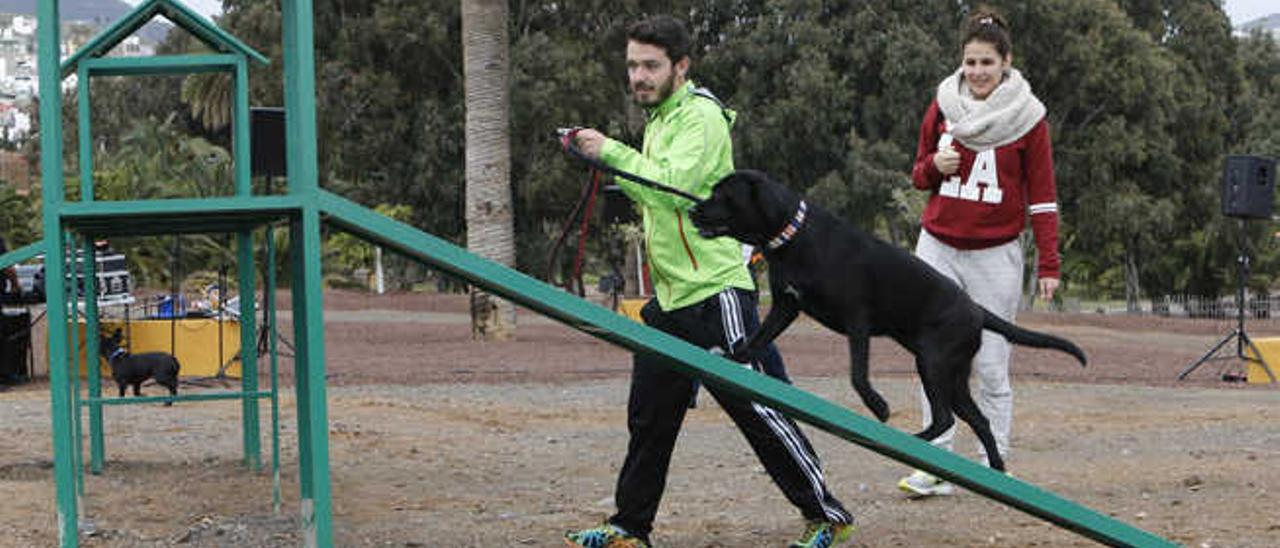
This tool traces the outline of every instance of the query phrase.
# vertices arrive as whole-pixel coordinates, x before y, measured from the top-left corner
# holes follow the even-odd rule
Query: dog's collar
[[[777,249],[789,242],[794,237],[805,222],[807,210],[807,205],[805,201],[801,200],[794,217],[783,230],[766,244],[766,249],[772,251]]]
[[[108,358],[109,360],[113,360],[128,353],[124,348],[118,348],[112,352]]]

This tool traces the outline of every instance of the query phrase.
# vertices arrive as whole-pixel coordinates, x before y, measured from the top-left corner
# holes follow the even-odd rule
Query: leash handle
[[[623,171],[608,165],[597,159],[589,157],[578,148],[574,142],[577,134],[585,128],[579,127],[566,127],[557,129],[557,134],[563,148],[572,156],[587,164],[598,171],[624,178],[645,187],[664,192],[692,201],[696,204],[702,202],[700,198],[680,189],[665,184],[650,180],[635,174]]]

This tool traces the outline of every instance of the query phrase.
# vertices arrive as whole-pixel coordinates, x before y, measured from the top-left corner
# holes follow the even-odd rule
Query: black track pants
[[[655,355],[635,353],[628,407],[629,447],[618,480],[615,499],[619,510],[609,521],[637,536],[648,539],[664,488],[671,456],[694,386],[690,379],[660,364]],[[828,491],[819,460],[807,439],[792,420],[771,409],[714,388],[706,387],[744,435],[774,482],[807,519],[822,519],[835,522],[851,522],[851,516]],[[700,303],[665,313],[653,299],[641,311],[646,324],[705,348],[729,349],[745,343],[746,337],[760,327],[754,293],[738,289],[729,289]],[[763,359],[770,366],[766,368],[759,363],[750,364],[757,371],[765,370],[773,376],[786,380],[781,359],[773,347]]]

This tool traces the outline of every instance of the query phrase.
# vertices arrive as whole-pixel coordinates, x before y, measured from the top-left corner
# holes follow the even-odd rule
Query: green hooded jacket
[[[732,146],[729,131],[736,114],[695,88],[690,81],[651,111],[645,128],[643,153],[609,138],[601,149],[601,160],[612,167],[677,188],[703,198],[710,196],[712,187],[723,177],[733,171]],[[660,307],[665,311],[675,310],[704,300],[730,287],[754,290],[754,282],[745,265],[741,243],[727,237],[703,239],[689,220],[688,211],[694,205],[686,199],[617,178],[617,182],[626,195],[641,205],[649,271]]]

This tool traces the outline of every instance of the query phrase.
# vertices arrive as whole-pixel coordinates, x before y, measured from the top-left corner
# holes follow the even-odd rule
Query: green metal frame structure
[[[233,150],[236,196],[248,197],[251,189],[248,72],[249,61],[267,64],[266,58],[175,0],[150,0],[140,4],[128,14],[96,36],[60,65],[63,78],[74,72],[77,76],[79,147],[79,164],[81,168],[81,203],[93,211],[95,206],[93,172],[91,79],[100,76],[177,75],[216,71],[233,73]],[[124,399],[102,397],[100,372],[97,367],[87,367],[89,398],[81,400],[78,387],[72,391],[74,411],[87,406],[89,415],[90,471],[95,474],[101,473],[105,457],[102,406],[163,401],[199,401],[237,399],[241,400],[244,464],[255,469],[261,468],[258,398],[276,398],[274,391],[258,391],[256,331],[253,299],[241,299],[241,391],[225,393]],[[101,57],[152,19],[162,14],[213,50],[227,53],[121,58]],[[76,231],[85,236],[84,257],[93,257],[92,239],[100,236],[130,234],[168,234],[193,230],[219,232],[198,223],[183,223],[173,227],[148,223],[140,225],[113,223],[98,226],[90,222],[73,225]],[[237,232],[239,286],[242,294],[252,295],[255,279],[251,225],[224,226],[226,232]],[[98,318],[96,298],[85,300],[86,334],[84,344],[89,363],[97,363],[98,343]],[[94,294],[94,261],[84,260],[88,296]],[[81,415],[76,412],[76,458],[82,455],[79,423]],[[83,495],[83,467],[77,467],[78,487]],[[72,326],[78,323],[75,316],[78,307],[72,306]],[[79,345],[71,344],[73,355]]]
[[[481,258],[440,239],[381,215],[318,188],[314,44],[311,0],[282,0],[288,177],[287,195],[251,196],[247,191],[225,198],[106,203],[89,201],[64,203],[59,101],[41,101],[42,157],[45,241],[0,256],[0,266],[45,251],[50,341],[68,341],[63,230],[86,234],[118,230],[135,233],[169,230],[238,232],[281,220],[289,225],[293,274],[292,297],[296,349],[295,383],[302,525],[305,546],[333,546],[321,291],[321,222],[327,222],[373,243],[464,279],[485,290],[629,350],[656,354],[666,366],[772,407],[788,415],[908,465],[937,474],[975,492],[1102,543],[1120,546],[1174,546],[1171,542],[946,451],[791,386],[751,372],[681,340],[643,326],[516,271]],[[70,391],[68,344],[49,345],[59,535],[61,547],[77,547],[76,462]],[[40,97],[59,97],[57,0],[39,3]],[[170,0],[151,0],[162,8],[176,9]]]

